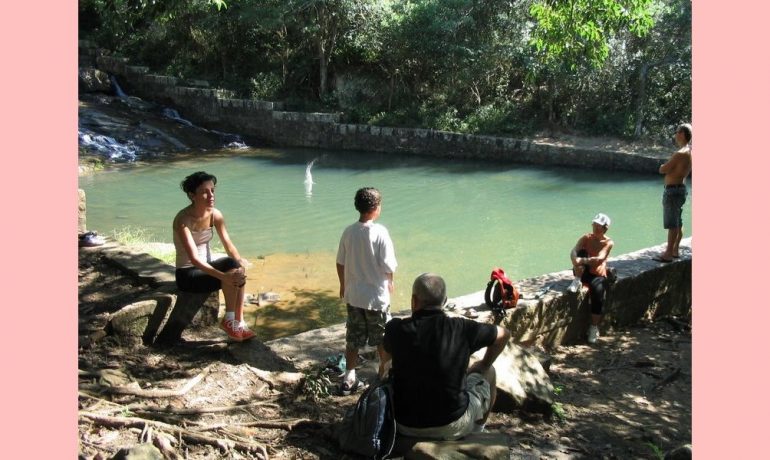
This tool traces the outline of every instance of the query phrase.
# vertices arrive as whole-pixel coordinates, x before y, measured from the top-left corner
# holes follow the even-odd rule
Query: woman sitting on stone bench
[[[226,314],[219,326],[234,340],[239,341],[251,339],[255,335],[244,322],[242,313],[244,300],[246,276],[245,271],[246,261],[242,259],[228,234],[222,212],[214,207],[215,197],[216,176],[200,171],[187,176],[180,185],[192,203],[178,212],[173,221],[173,239],[176,251],[176,285],[181,291],[194,292],[211,292],[222,289],[226,306]],[[228,256],[211,261],[211,253],[210,242],[213,236],[215,228]]]

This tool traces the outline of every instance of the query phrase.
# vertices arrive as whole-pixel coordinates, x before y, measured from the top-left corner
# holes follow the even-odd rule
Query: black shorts
[[[175,272],[176,284],[181,291],[202,293],[216,291],[221,289],[221,281],[196,267],[188,267],[184,268],[177,268]],[[240,263],[231,257],[224,257],[211,262],[211,266],[222,272],[227,272],[233,269],[240,267]]]

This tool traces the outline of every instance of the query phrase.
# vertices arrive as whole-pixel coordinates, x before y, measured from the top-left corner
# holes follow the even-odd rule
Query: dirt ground
[[[271,373],[234,360],[220,330],[213,329],[188,331],[185,343],[166,349],[148,348],[104,332],[108,314],[150,290],[111,265],[93,249],[79,249],[79,459],[109,459],[122,448],[153,441],[169,459],[246,458],[301,459],[354,458],[339,451],[332,437],[332,428],[357,397],[325,396],[323,379],[306,379],[307,384],[282,384],[298,375]],[[493,413],[486,429],[509,434],[511,458],[544,459],[581,458],[625,459],[630,458],[662,458],[662,453],[691,442],[691,323],[688,317],[648,323],[601,337],[598,344],[565,346],[548,352],[552,359],[549,372],[556,393],[552,416]],[[265,346],[266,359],[271,355]]]

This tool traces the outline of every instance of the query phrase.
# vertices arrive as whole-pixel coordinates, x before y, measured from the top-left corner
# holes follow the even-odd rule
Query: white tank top
[[[213,226],[200,231],[191,231],[192,237],[197,249],[198,257],[208,262],[211,262],[211,253],[210,244],[209,244],[213,237]],[[176,268],[187,268],[193,266],[182,244],[175,235],[174,241],[176,252]]]

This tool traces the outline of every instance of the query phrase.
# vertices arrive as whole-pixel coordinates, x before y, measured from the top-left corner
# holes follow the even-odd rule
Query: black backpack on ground
[[[360,455],[377,460],[385,458],[392,452],[395,443],[396,433],[396,425],[394,413],[393,390],[392,377],[371,385],[362,393],[354,407],[348,410],[339,428],[339,441],[340,447],[343,451]]]

